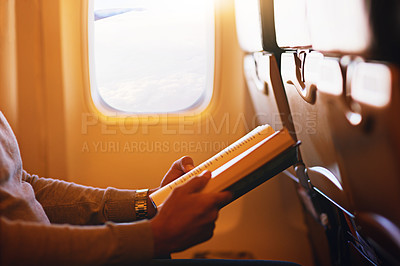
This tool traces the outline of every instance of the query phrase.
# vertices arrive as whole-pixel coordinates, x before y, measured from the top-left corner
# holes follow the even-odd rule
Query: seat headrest
[[[306,0],[275,0],[274,3],[275,28],[276,32],[276,39],[278,46],[285,49],[296,48],[311,48],[311,42],[309,34],[308,25],[306,14]]]
[[[307,19],[309,24],[310,34],[313,49],[324,52],[339,52],[347,54],[353,54],[367,50],[371,43],[372,37],[370,23],[368,17],[368,8],[365,4],[365,0],[307,0]]]
[[[383,1],[375,0],[307,0],[307,9],[306,9],[311,41],[313,49],[326,53],[341,55],[358,55],[368,58],[400,62],[400,52],[398,48],[400,45],[400,1],[396,0]]]
[[[235,7],[236,27],[239,44],[242,49],[243,50],[250,53],[254,52],[263,51],[262,38],[262,30],[260,12],[260,0],[235,0]]]

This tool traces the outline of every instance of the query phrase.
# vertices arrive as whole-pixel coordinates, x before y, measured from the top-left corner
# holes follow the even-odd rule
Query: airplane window
[[[89,11],[93,13],[89,26],[91,54],[90,62],[92,95],[97,106],[102,105],[102,109],[127,113],[166,113],[204,107],[210,102],[213,86],[214,60],[214,8],[212,0],[92,0]]]

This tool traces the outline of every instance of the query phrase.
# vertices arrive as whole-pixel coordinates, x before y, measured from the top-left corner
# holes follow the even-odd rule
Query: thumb
[[[191,193],[195,193],[201,191],[207,184],[211,178],[211,172],[209,171],[204,171],[203,173],[198,176],[196,176],[191,179],[186,183],[183,185],[182,186],[186,192]]]
[[[192,158],[187,156],[184,156],[179,160],[180,164],[180,170],[186,173],[193,169],[194,167],[194,163]]]

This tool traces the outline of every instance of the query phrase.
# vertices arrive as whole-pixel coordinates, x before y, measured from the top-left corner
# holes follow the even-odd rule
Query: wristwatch
[[[139,189],[141,190],[136,190],[135,197],[134,207],[136,216],[136,220],[139,220],[147,218],[148,211],[148,207],[147,205],[149,189]]]

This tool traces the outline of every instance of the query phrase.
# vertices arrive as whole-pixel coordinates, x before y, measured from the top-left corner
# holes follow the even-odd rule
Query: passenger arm
[[[0,216],[0,265],[55,265],[59,264],[68,265],[100,265],[113,263],[130,262],[151,259],[154,253],[153,248],[153,239],[151,227],[149,221],[140,221],[135,223],[125,224],[121,224],[107,223],[106,225],[96,226],[51,225],[18,220],[12,221]]]
[[[122,222],[127,222],[135,220],[134,202],[135,190],[123,190],[112,188],[102,189],[85,186],[59,180],[39,177],[35,175],[31,175],[24,171],[21,179],[31,184],[35,192],[35,197],[43,207],[49,219],[53,223],[67,223],[77,225],[89,225],[102,224],[107,221]]]
[[[31,184],[35,192],[35,197],[43,207],[49,219],[53,223],[65,223],[77,225],[89,225],[102,224],[107,221],[120,222],[130,222],[135,220],[134,200],[135,196],[135,190],[125,190],[112,188],[102,189],[85,186],[59,180],[47,178],[42,178],[35,175],[31,175],[24,171],[21,179]],[[162,181],[160,187],[164,186],[193,168],[193,160],[186,156],[174,162]],[[156,214],[156,210],[152,206],[149,198],[148,205],[148,217],[151,218]],[[150,194],[158,189],[150,189]]]

